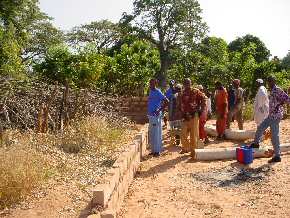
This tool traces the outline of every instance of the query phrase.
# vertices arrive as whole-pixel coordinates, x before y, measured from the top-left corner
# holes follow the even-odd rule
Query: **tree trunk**
[[[166,87],[167,71],[169,67],[170,64],[169,53],[167,50],[163,49],[162,45],[160,49],[160,61],[161,65],[160,70],[156,75],[156,77],[159,81],[159,86],[163,88],[165,88]]]

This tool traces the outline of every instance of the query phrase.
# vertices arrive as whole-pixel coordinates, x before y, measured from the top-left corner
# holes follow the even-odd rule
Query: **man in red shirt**
[[[184,90],[181,96],[181,108],[183,119],[181,130],[181,137],[182,149],[181,153],[186,153],[191,152],[192,157],[195,157],[195,148],[197,147],[199,139],[199,116],[205,109],[206,101],[206,97],[202,92],[197,89],[191,87],[191,80],[188,78],[184,80]],[[191,139],[188,139],[188,135],[189,137]]]

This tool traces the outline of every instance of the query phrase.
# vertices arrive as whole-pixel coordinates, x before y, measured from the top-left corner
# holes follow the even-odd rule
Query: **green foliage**
[[[29,34],[27,39],[27,43],[22,53],[23,59],[25,62],[35,60],[33,61],[37,61],[45,56],[49,48],[63,43],[64,41],[64,37],[63,33],[52,25],[49,21],[45,20],[41,20],[32,24],[29,28]]]
[[[289,51],[286,56],[282,59],[282,68],[288,70],[290,70],[290,51]]]
[[[284,71],[274,73],[273,75],[274,75],[277,81],[277,82],[281,88],[285,89],[289,89],[290,87],[290,72],[288,71],[282,70]]]
[[[136,41],[131,45],[123,44],[120,51],[113,56],[110,60],[99,82],[99,86],[104,88],[104,90],[116,93],[129,95],[132,94],[138,94],[143,95],[145,87],[148,83],[149,79],[153,77],[155,73],[159,68],[159,60],[158,51],[152,48],[150,44],[145,41],[138,40],[140,41]]]
[[[215,37],[206,37],[198,46],[198,51],[203,55],[204,59],[203,63],[196,77],[197,83],[201,84],[206,87],[213,88],[216,81],[218,80],[226,84],[231,78],[231,74],[230,76],[228,69],[229,59],[229,55],[228,51],[227,44],[223,39]]]
[[[254,116],[253,102],[252,101],[248,101],[245,106],[244,110],[243,111],[243,116],[244,120],[253,120]]]
[[[50,18],[42,12],[40,10],[38,4],[39,4],[38,0],[17,0],[13,1],[7,0],[1,0],[0,3],[0,67],[1,75],[4,75],[16,78],[23,78],[25,70],[31,66],[30,60],[34,57],[41,57],[51,45],[57,44],[62,41],[61,32],[52,26],[50,22]]]
[[[232,52],[243,52],[245,48],[248,48],[249,46],[253,48],[253,44],[254,45],[254,49],[252,50],[252,54],[256,62],[260,63],[268,60],[270,56],[270,52],[266,47],[264,43],[257,37],[249,34],[246,35],[242,37],[240,37],[233,41],[229,44],[229,50]]]
[[[38,73],[51,80],[63,83],[67,81],[78,87],[87,87],[96,86],[105,91],[121,94],[143,94],[148,82],[151,77],[156,77],[160,80],[163,87],[167,78],[181,82],[188,76],[194,82],[214,90],[214,83],[219,79],[226,87],[234,78],[239,78],[242,82],[242,86],[252,98],[256,92],[255,80],[259,78],[266,79],[271,73],[276,76],[279,84],[283,87],[289,86],[290,52],[281,62],[277,57],[269,61],[270,53],[263,42],[257,37],[249,34],[238,38],[228,44],[221,38],[205,36],[208,29],[201,16],[202,10],[197,0],[134,0],[132,14],[124,14],[119,23],[113,23],[107,20],[96,21],[73,28],[69,33],[65,35],[51,24],[51,18],[39,10],[39,0],[1,0],[0,5],[0,75],[6,77],[13,77],[19,79],[27,78],[27,71],[33,66],[34,72]]]
[[[20,51],[21,53],[20,47],[14,35],[15,35],[15,30],[14,26],[11,24],[8,26],[6,31],[2,28],[0,26],[0,75],[3,76],[7,76],[16,78],[21,79],[24,77],[24,67],[22,64],[20,56]]]
[[[115,24],[107,20],[102,20],[100,21],[96,21],[92,22],[89,24],[82,25],[78,27],[73,28],[67,35],[67,42],[75,48],[85,47],[89,44],[93,44],[96,52],[100,52],[105,51],[112,46],[119,40],[120,36],[120,31],[117,24]]]
[[[73,73],[74,71],[76,75],[76,79],[74,82],[77,86],[81,87],[85,87],[94,86],[98,81],[98,80],[104,71],[104,70],[107,65],[108,59],[109,58],[105,56],[91,51],[87,52],[85,49],[84,51],[80,52],[80,54],[74,56],[73,69]]]
[[[44,61],[39,64],[36,64],[34,68],[36,71],[49,78],[49,79],[63,83],[67,80],[73,80],[74,75],[73,72],[72,67],[72,63],[73,55],[69,52],[68,47],[67,47],[63,45],[59,46],[56,46],[49,49],[47,54],[44,59]]]
[[[195,46],[198,48],[187,52],[183,50],[179,49],[174,50],[172,58],[175,61],[169,71],[170,78],[177,78],[178,81],[182,82],[184,78],[190,78],[196,83],[201,84],[205,87],[213,89],[215,81],[219,80],[222,82],[228,82],[230,78],[230,74],[228,72],[228,63],[229,59],[228,54],[227,43],[222,39],[214,37],[207,37]]]
[[[43,62],[35,65],[34,69],[38,72],[50,79],[56,81],[63,83],[67,81],[78,87],[87,87],[95,84],[97,80],[101,74],[105,65],[106,58],[99,54],[92,52],[90,49],[86,50],[87,49],[82,50],[77,54],[71,53],[67,46],[61,45],[50,48]]]

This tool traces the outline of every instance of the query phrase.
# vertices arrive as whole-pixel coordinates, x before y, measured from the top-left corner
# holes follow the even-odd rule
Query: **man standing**
[[[175,87],[175,93],[172,98],[172,116],[171,116],[169,121],[171,126],[171,129],[174,133],[175,131],[175,144],[178,145],[180,144],[180,135],[179,131],[181,128],[182,113],[181,112],[181,102],[182,86],[181,84],[177,84]]]
[[[274,156],[269,161],[269,163],[277,162],[281,162],[280,151],[279,127],[280,122],[283,117],[283,104],[287,103],[290,104],[290,98],[281,88],[276,85],[276,82],[274,77],[270,76],[268,79],[268,84],[270,89],[269,104],[269,113],[268,117],[264,120],[262,122],[258,127],[257,131],[256,131],[254,143],[250,144],[252,148],[259,148],[259,143],[265,130],[269,127],[270,127],[271,131],[271,139],[274,149]]]
[[[243,113],[242,113],[244,101],[243,99],[244,91],[240,86],[240,80],[236,79],[232,81],[232,83],[234,87],[235,95],[235,100],[233,109],[230,109],[228,116],[227,127],[229,130],[230,128],[230,124],[233,118],[234,118],[237,120],[238,124],[240,130],[243,130]]]
[[[232,84],[230,84],[228,88],[227,95],[228,93],[228,109],[229,111],[234,109],[235,101],[235,91]]]
[[[184,90],[181,97],[181,108],[183,119],[181,130],[181,137],[182,149],[181,153],[186,153],[191,152],[192,157],[195,157],[195,148],[197,147],[199,139],[199,116],[205,109],[206,99],[204,94],[197,89],[191,89],[191,80],[188,78],[184,80]],[[189,134],[190,140],[187,139]]]
[[[258,87],[259,87],[255,98],[254,105],[254,119],[256,123],[257,127],[261,124],[263,120],[267,118],[269,113],[269,100],[267,92],[267,90],[263,85],[263,80],[261,79],[257,79],[256,82]]]
[[[228,110],[228,95],[226,90],[221,83],[222,82],[216,82],[215,86],[216,86],[215,98],[216,106],[216,113],[217,117],[216,124],[216,130],[218,135],[218,139],[224,139],[225,137],[225,131],[227,122]]]
[[[162,128],[161,124],[162,116],[162,111],[167,103],[168,103],[168,99],[164,96],[160,90],[156,88],[157,84],[157,80],[155,79],[151,79],[150,82],[150,91],[148,99],[148,107],[149,129],[149,144],[150,144],[153,155],[158,156],[160,155],[162,147]]]
[[[169,88],[166,92],[165,95],[169,101],[168,108],[168,117],[170,128],[174,127],[172,126],[172,122],[169,120],[172,120],[173,112],[173,97],[176,91],[175,90],[175,81],[173,80],[171,80],[169,84],[170,87]],[[167,125],[167,117],[164,117],[165,125]]]

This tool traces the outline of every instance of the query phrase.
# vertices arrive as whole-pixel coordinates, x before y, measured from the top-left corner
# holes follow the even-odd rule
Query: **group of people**
[[[157,87],[158,80],[154,79],[150,79],[150,90],[148,100],[149,138],[152,154],[158,156],[162,150],[162,121],[164,114],[164,110],[168,108],[168,121],[171,129],[177,128],[181,128],[181,134],[176,136],[177,143],[181,142],[181,153],[190,153],[194,158],[195,154],[195,150],[200,142],[206,143],[209,141],[205,130],[205,123],[211,115],[212,99],[211,93],[205,90],[201,84],[193,88],[191,80],[188,78],[184,80],[183,85],[177,84],[172,79],[169,84],[170,86],[164,95]],[[269,95],[262,79],[257,79],[256,81],[258,88],[254,104],[254,119],[257,125],[257,129],[254,141],[250,146],[254,148],[258,148],[261,139],[266,129],[270,126],[272,143],[274,148],[274,155],[269,162],[280,162],[279,123],[283,116],[283,104],[287,103],[290,104],[290,97],[280,88],[276,84],[275,77],[270,77],[267,79],[270,90],[270,95]],[[236,79],[232,81],[232,86],[226,89],[221,82],[215,82],[215,91],[213,96],[215,108],[217,139],[225,139],[225,130],[229,128],[232,121],[237,120],[239,129],[243,130],[244,91],[240,86],[240,80]]]

